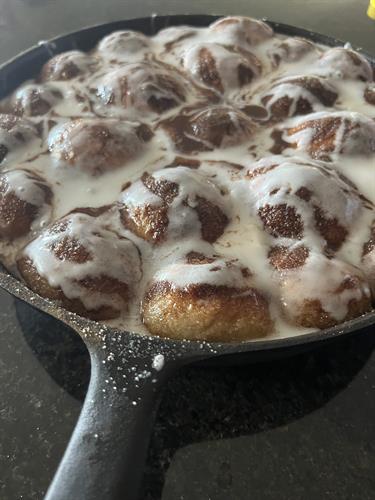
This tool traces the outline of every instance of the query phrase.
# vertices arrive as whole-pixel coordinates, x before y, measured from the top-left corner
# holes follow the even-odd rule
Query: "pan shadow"
[[[156,420],[143,481],[142,500],[155,500],[161,498],[167,471],[175,453],[179,450],[193,444],[248,436],[291,423],[320,408],[346,387],[366,363],[375,346],[375,336],[368,331],[356,334],[292,357],[249,365],[206,367],[202,366],[187,367],[168,383],[164,393]]]
[[[90,377],[90,360],[88,351],[83,341],[75,331],[61,322],[21,301],[16,300],[15,305],[17,318],[27,343],[43,367],[55,382],[75,398],[83,402],[87,390]]]
[[[169,381],[163,394],[152,435],[144,477],[141,500],[155,500],[161,498],[166,473],[176,451],[189,445],[206,441],[214,441],[251,435],[285,425],[299,419],[323,406],[347,386],[365,364],[375,347],[375,336],[363,331],[294,356],[255,364],[193,366],[184,368]],[[52,378],[72,396],[83,401],[90,377],[90,362],[87,350],[82,340],[73,330],[45,314],[20,301],[16,301],[17,316],[27,342],[39,361]]]

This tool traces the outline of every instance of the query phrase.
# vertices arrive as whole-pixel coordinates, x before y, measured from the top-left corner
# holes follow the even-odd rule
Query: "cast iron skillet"
[[[333,328],[291,338],[226,344],[169,340],[106,328],[99,324],[68,312],[32,292],[4,269],[0,269],[0,286],[13,295],[60,320],[74,329],[84,340],[91,356],[91,378],[88,391],[81,414],[66,451],[46,496],[46,500],[136,500],[142,473],[149,437],[157,407],[158,395],[167,378],[180,367],[193,362],[212,360],[219,362],[238,361],[242,358],[248,362],[290,355],[314,346],[318,343],[357,331],[375,323],[375,311]],[[71,49],[90,50],[104,36],[115,30],[132,29],[150,35],[167,26],[186,24],[196,26],[206,26],[220,16],[205,15],[183,15],[179,16],[159,16],[114,22],[85,29],[44,42],[28,50],[0,67],[0,97],[5,96],[24,81],[35,76],[43,65],[52,55]],[[341,41],[294,27],[269,22],[276,32],[308,38],[316,42],[332,46],[343,45]],[[374,65],[375,59],[365,54]]]

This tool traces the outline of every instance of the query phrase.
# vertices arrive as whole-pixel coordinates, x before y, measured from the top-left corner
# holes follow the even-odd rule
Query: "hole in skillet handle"
[[[180,364],[213,355],[206,346],[197,354],[199,348],[191,342],[185,353],[179,343],[107,330],[102,336],[101,342],[95,343],[86,339],[91,358],[92,370],[89,388],[81,415],[65,454],[47,494],[47,500],[70,500],[74,498],[81,500],[136,500],[150,433],[157,406],[158,394],[164,382]],[[5,96],[24,81],[35,76],[51,55],[70,50],[91,50],[102,37],[115,30],[124,29],[139,30],[146,34],[153,34],[166,26],[186,24],[197,26],[205,26],[222,16],[196,15],[178,16],[154,16],[146,18],[115,22],[84,29],[43,43],[27,51],[0,67],[0,98]],[[270,22],[277,32],[293,36],[301,36],[326,45],[343,45],[343,42],[304,30]],[[272,343],[277,349],[322,340],[324,331],[314,336],[306,336],[306,340]],[[248,351],[249,346],[222,346],[221,354]],[[259,352],[271,348],[260,343],[250,349]],[[330,338],[345,332],[343,327],[326,336]],[[81,336],[85,337],[83,329],[77,328]],[[373,64],[374,59],[364,54]],[[346,331],[351,331],[355,327],[348,327]],[[362,324],[358,320],[357,329]]]

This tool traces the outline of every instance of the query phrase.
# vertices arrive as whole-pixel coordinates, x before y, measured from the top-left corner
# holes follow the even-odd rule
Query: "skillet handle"
[[[88,391],[80,417],[58,469],[44,500],[136,500],[143,471],[151,431],[158,404],[158,395],[163,384],[174,369],[173,364],[166,364],[160,372],[152,367],[153,357],[149,355],[135,359],[131,357],[120,363],[108,360],[108,349],[91,348],[91,378]]]

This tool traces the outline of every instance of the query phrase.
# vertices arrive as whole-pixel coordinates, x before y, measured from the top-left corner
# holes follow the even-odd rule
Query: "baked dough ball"
[[[290,271],[285,272],[281,279],[281,298],[284,314],[295,325],[312,328],[325,329],[354,318],[369,311],[371,307],[371,297],[368,283],[361,271],[353,266],[336,259],[330,259],[318,254],[311,253],[303,267]]]
[[[155,171],[152,175],[145,173],[140,180],[131,185],[121,193],[119,206],[121,222],[125,228],[130,230],[142,239],[156,244],[163,242],[166,238],[175,240],[185,237],[192,237],[197,236],[208,242],[213,243],[222,235],[229,221],[228,217],[225,212],[224,201],[219,189],[210,181],[185,167],[178,167]]]
[[[20,152],[24,146],[29,145],[32,141],[38,137],[38,132],[34,124],[26,119],[20,118],[11,114],[0,114],[0,165],[10,153],[15,153]]]
[[[111,119],[98,119],[88,118],[69,121],[60,126],[54,128],[49,134],[49,148],[53,156],[58,160],[61,165],[77,167],[93,175],[98,175],[121,166],[133,159],[144,150],[146,142],[150,140],[152,134],[149,128],[145,125]]]
[[[16,115],[35,116],[44,115],[49,112],[54,105],[61,100],[63,96],[59,90],[49,85],[28,84],[20,88],[15,94],[13,98],[13,111]]]
[[[359,53],[352,50],[341,47],[335,47],[324,52],[318,61],[317,68],[319,74],[326,76],[331,76],[340,79],[355,79],[363,81],[373,81],[373,72],[370,63],[361,55]]]
[[[277,44],[268,52],[268,54],[274,66],[279,66],[279,64],[283,62],[292,63],[298,62],[310,52],[318,54],[318,49],[316,45],[312,42],[306,39],[298,37],[291,37],[283,40]]]
[[[235,47],[228,47],[215,43],[202,43],[190,46],[185,52],[182,59],[185,70],[199,82],[221,93],[228,90],[239,88],[249,83],[261,73],[262,65],[258,58],[249,51],[241,50]]]
[[[162,45],[161,54],[161,58],[165,54],[175,54],[177,49],[179,51],[183,47],[191,44],[192,39],[199,33],[199,29],[196,29],[190,26],[171,26],[159,31],[154,37],[158,44]]]
[[[337,99],[338,95],[334,87],[323,79],[315,76],[300,76],[291,78],[283,78],[275,82],[271,88],[263,93],[260,99],[261,104],[267,109],[268,115],[271,119],[276,121],[285,119],[292,116],[304,115],[320,109],[325,106],[332,107]]]
[[[265,336],[273,331],[273,321],[270,314],[268,300],[253,284],[249,271],[238,264],[218,258],[205,256],[192,251],[186,258],[185,262],[177,262],[161,270],[157,273],[145,294],[142,304],[142,315],[145,325],[152,334],[170,338],[215,341],[241,341]]]
[[[271,27],[262,21],[247,17],[235,16],[231,16],[220,19],[209,26],[209,39],[213,39],[221,43],[243,46],[245,47],[255,45],[267,40],[273,36],[273,31]]]
[[[52,194],[51,188],[41,176],[23,169],[15,169],[10,171],[0,173],[0,238],[3,240],[11,241],[27,234],[31,231],[32,226],[38,221],[42,226],[48,222],[51,210]]]
[[[150,48],[151,43],[150,38],[139,32],[128,30],[124,30],[122,31],[116,31],[103,38],[99,43],[97,48],[99,52],[102,52],[104,56],[110,55],[112,57],[125,57],[139,53]]]
[[[169,135],[178,151],[187,154],[204,151],[210,151],[216,148],[224,148],[234,146],[249,140],[255,131],[255,125],[245,114],[238,110],[229,106],[212,106],[204,108],[196,109],[185,108],[178,114],[162,121],[161,126]]]
[[[65,81],[74,79],[74,78],[92,73],[96,68],[98,61],[92,56],[77,50],[69,51],[56,55],[46,62],[41,71],[40,78],[41,82],[50,81]]]
[[[310,246],[330,254],[339,250],[346,240],[357,219],[362,214],[363,202],[361,195],[353,184],[336,170],[322,164],[303,162],[297,160],[272,157],[261,160],[254,165],[253,169],[248,172],[254,210],[262,223],[263,229],[276,239],[285,238],[292,240],[304,240]]]
[[[335,156],[340,154],[355,155],[368,155],[375,152],[375,122],[371,119],[359,113],[342,111],[344,112],[321,112],[312,114],[305,118],[297,118],[294,125],[285,129],[285,133],[282,135],[273,134],[276,142],[271,152],[279,152],[288,147],[306,151],[313,159],[330,160]]]
[[[127,309],[129,300],[134,292],[134,287],[141,277],[139,252],[132,242],[105,228],[100,219],[84,213],[72,213],[59,220],[40,234],[37,238],[27,245],[17,263],[19,272],[29,287],[43,297],[58,301],[66,309],[95,320],[103,320],[115,318]]]
[[[132,63],[113,70],[103,77],[97,86],[96,91],[100,103],[105,106],[110,106],[111,109],[118,108],[120,112],[124,109],[129,110],[134,110],[139,113],[153,113],[160,114],[181,104],[186,100],[186,95],[185,82],[179,73],[171,68],[166,68],[163,66],[151,63]]]

